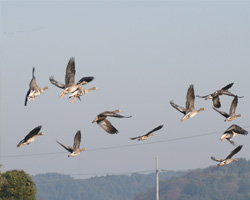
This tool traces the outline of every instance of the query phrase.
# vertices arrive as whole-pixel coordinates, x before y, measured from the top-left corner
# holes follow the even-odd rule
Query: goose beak
[[[95,118],[92,122],[93,123],[97,121],[98,119],[99,118]]]

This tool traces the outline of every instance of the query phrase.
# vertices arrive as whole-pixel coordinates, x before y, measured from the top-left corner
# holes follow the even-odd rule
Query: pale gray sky
[[[159,155],[159,167],[168,170],[177,170],[203,168],[216,164],[209,156],[226,157],[234,148],[228,141],[219,142],[220,135],[233,123],[250,130],[249,80],[250,68],[250,2],[238,2],[168,1],[164,2],[124,1],[119,2],[107,1],[70,1],[1,1],[1,136],[0,163],[4,165],[0,170],[22,169],[31,174],[50,172],[96,175],[104,173],[114,174],[155,169],[155,156]],[[246,97],[239,100],[236,112],[244,116],[231,122],[224,122],[224,118],[212,109],[212,101],[196,98],[195,108],[206,107],[206,111],[200,113],[194,118],[181,123],[182,114],[169,105],[170,100],[184,107],[187,90],[190,84],[194,84],[195,94],[205,95],[223,87],[231,82],[235,82],[230,92]],[[50,83],[48,78],[52,75],[60,82],[64,82],[65,70],[70,57],[75,57],[76,65],[76,81],[85,76],[94,76],[95,80],[86,86],[89,88],[95,86],[99,88],[72,104],[65,95],[61,100],[58,96],[61,90]],[[109,135],[96,124],[90,123],[100,111],[121,109],[123,115],[133,115],[131,119],[109,119],[119,131],[118,135]],[[50,88],[33,102],[28,102],[28,106],[24,107],[24,100],[32,75],[32,67],[36,68],[35,75],[39,86],[46,86]],[[83,133],[81,146],[89,150],[74,158],[67,158],[68,152],[56,143],[57,140],[72,147],[74,136],[78,129]],[[42,125],[42,130],[46,135],[37,138],[32,144],[16,148],[17,143],[31,130],[38,125]],[[234,141],[245,146],[236,156],[249,159],[250,145],[250,136],[237,136]],[[127,138],[141,135],[161,124],[163,128],[146,141],[132,141]],[[221,100],[222,105],[221,109],[228,112],[233,97],[223,96]],[[188,139],[168,141],[173,139],[218,132],[212,135]],[[112,149],[122,145],[146,144]]]

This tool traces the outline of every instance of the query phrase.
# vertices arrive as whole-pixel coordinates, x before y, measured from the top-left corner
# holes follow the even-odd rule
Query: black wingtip
[[[35,67],[33,67],[32,72],[32,76],[34,76],[35,71]]]

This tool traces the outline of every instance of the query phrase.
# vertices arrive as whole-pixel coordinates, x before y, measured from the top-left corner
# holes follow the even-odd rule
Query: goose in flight
[[[239,134],[242,135],[247,135],[248,133],[248,131],[247,131],[241,127],[235,124],[232,125],[221,135],[220,140],[223,141],[226,139],[233,145],[235,145],[235,142],[231,139],[234,137]]]
[[[61,145],[64,148],[72,154],[67,155],[69,156],[67,157],[73,157],[79,155],[81,152],[87,150],[84,148],[80,149],[81,136],[81,132],[80,130],[75,134],[74,141],[73,148],[72,148],[69,146],[63,144],[57,141],[57,143]]]
[[[206,100],[208,99],[212,99],[213,102],[213,106],[220,109],[221,105],[219,97],[221,95],[235,96],[233,97],[237,96],[235,95],[228,90],[233,86],[234,83],[231,83],[227,85],[219,90],[218,90],[213,93],[203,96],[196,95],[196,97],[203,98]],[[239,97],[238,95],[238,98],[243,98],[244,96]]]
[[[81,96],[85,95],[89,92],[94,90],[98,90],[97,89],[96,87],[93,87],[89,89],[84,88],[81,86],[79,86],[79,87],[76,91],[69,95],[69,98],[73,97],[73,100],[70,102],[72,103],[74,102],[76,98],[80,98],[78,99],[81,100],[80,97]]]
[[[161,125],[157,127],[152,130],[144,135],[136,137],[131,138],[129,139],[133,140],[137,139],[139,141],[148,139],[150,136],[153,136],[153,132],[160,130],[163,126],[164,125]]]
[[[197,110],[194,107],[194,99],[195,101],[194,89],[193,85],[190,85],[190,87],[188,89],[186,97],[186,108],[184,108],[176,104],[172,101],[170,101],[171,106],[178,110],[180,112],[184,114],[184,116],[181,120],[182,122],[188,118],[191,118],[195,116],[201,111],[205,110],[205,108],[201,108]]]
[[[222,115],[226,118],[224,121],[231,121],[238,117],[242,117],[242,115],[240,114],[236,115],[235,112],[238,102],[238,98],[239,97],[235,96],[231,104],[230,111],[229,109],[229,114],[223,111],[221,111],[213,107],[213,109]]]
[[[225,159],[216,159],[215,157],[211,157],[211,159],[215,161],[219,162],[221,163],[217,164],[218,167],[222,167],[220,166],[228,164],[234,161],[238,161],[237,157],[236,159],[232,159],[232,157],[236,154],[242,149],[243,145],[240,145],[234,149]]]
[[[37,136],[44,135],[44,133],[40,132],[40,131],[42,127],[43,126],[37,126],[37,127],[33,129],[33,130],[29,132],[30,133],[26,135],[25,138],[18,143],[17,147],[20,147],[25,144],[29,145],[29,144],[35,140]]]
[[[36,77],[34,75],[35,69],[33,66],[32,73],[32,80],[31,80],[29,85],[29,89],[27,93],[25,98],[25,102],[24,105],[27,106],[27,102],[32,99],[34,103],[34,98],[40,95],[47,89],[49,88],[46,85],[44,88],[40,88],[37,84],[36,81]]]
[[[76,73],[75,66],[75,60],[74,58],[70,58],[70,59],[67,66],[66,71],[65,80],[65,84],[63,84],[55,80],[53,76],[50,77],[50,82],[54,85],[64,90],[60,93],[60,97],[58,98],[62,98],[66,93],[72,93],[76,91],[81,85],[86,84],[90,82],[95,78],[93,77],[84,77],[80,79],[77,83],[76,85],[75,82],[75,71]]]
[[[117,134],[118,132],[118,131],[107,119],[107,117],[125,118],[129,118],[133,116],[123,116],[117,113],[122,111],[120,110],[115,110],[113,111],[106,111],[101,113],[96,116],[96,117],[92,122],[92,123],[97,122],[97,124],[101,127],[108,133],[113,134]]]

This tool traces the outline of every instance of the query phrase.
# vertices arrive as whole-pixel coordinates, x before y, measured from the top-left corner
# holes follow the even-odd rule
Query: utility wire
[[[160,143],[170,142],[174,141],[190,139],[191,138],[195,138],[207,136],[217,134],[223,132],[221,131],[215,131],[217,132],[212,132],[204,134],[201,134],[189,136],[176,138],[163,140],[153,142],[141,143],[134,144],[124,145],[109,147],[105,147],[89,149],[85,150],[88,152],[89,151],[97,151],[113,149],[124,148],[133,147],[137,146],[150,145]],[[22,157],[39,156],[53,155],[60,154],[65,154],[65,152],[53,152],[49,153],[43,153],[29,154],[11,155],[1,155],[0,158],[5,158],[18,157]],[[247,126],[243,128],[249,128],[250,126]]]

